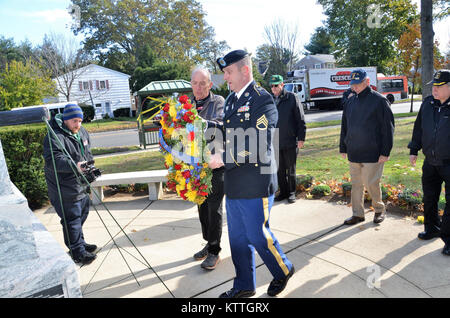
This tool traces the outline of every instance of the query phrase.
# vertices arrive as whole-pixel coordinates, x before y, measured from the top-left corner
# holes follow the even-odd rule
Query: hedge
[[[44,172],[43,145],[43,141],[47,131],[46,126],[19,126],[3,128],[0,131],[0,137],[10,177],[11,180],[24,195],[27,198],[30,209],[34,209],[42,207],[48,200],[47,187]]]

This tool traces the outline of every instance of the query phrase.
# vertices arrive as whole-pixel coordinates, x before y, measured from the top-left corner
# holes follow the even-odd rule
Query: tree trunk
[[[422,70],[421,74],[422,84],[422,100],[427,96],[431,95],[431,85],[426,84],[431,81],[433,77],[434,70],[433,65],[433,52],[434,34],[432,22],[432,0],[421,0],[421,36],[422,44],[421,48],[422,64]]]

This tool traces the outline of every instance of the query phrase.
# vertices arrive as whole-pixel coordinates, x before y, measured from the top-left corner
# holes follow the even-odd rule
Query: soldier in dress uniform
[[[272,141],[278,118],[277,110],[271,95],[253,81],[251,58],[244,50],[236,50],[217,60],[232,93],[228,96],[224,106],[223,126],[208,121],[208,128],[221,128],[224,138],[224,153],[211,156],[210,167],[214,168],[224,165],[225,169],[224,180],[229,238],[233,263],[237,272],[232,289],[220,295],[221,298],[229,298],[250,297],[254,295],[256,287],[255,250],[258,252],[274,278],[270,284],[267,292],[269,296],[275,296],[281,292],[294,272],[294,267],[283,252],[278,241],[270,229],[269,216],[277,186],[277,172]]]

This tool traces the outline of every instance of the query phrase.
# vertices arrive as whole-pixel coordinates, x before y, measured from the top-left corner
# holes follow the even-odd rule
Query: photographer
[[[83,118],[83,112],[77,104],[66,104],[63,114],[58,114],[50,121],[50,125],[60,142],[56,140],[53,134],[47,135],[44,140],[44,149],[43,154],[45,161],[45,174],[50,201],[61,220],[65,243],[71,252],[72,258],[76,263],[87,264],[91,263],[97,256],[93,253],[97,248],[97,246],[85,243],[82,227],[87,218],[89,211],[89,197],[86,191],[88,187],[81,176],[85,169],[86,162],[93,160],[90,148],[90,141],[88,133],[81,125]],[[67,157],[61,148],[61,143],[71,158]],[[55,171],[58,177],[56,180]],[[60,195],[62,200],[61,207]],[[51,141],[49,144],[49,136]],[[58,184],[60,188],[59,193]]]

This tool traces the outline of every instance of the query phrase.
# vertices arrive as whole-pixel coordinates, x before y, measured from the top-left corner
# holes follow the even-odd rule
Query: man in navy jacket
[[[425,156],[423,167],[422,181],[424,210],[424,232],[419,233],[418,237],[424,240],[428,240],[437,237],[441,237],[445,244],[442,254],[450,255],[450,70],[441,70],[436,72],[432,81],[433,85],[432,91],[432,95],[424,99],[415,122],[411,141],[408,146],[410,149],[410,163],[415,166],[419,149],[422,149]],[[439,220],[438,209],[438,204],[443,182],[445,182],[445,195],[446,203],[442,220]]]
[[[389,156],[393,146],[394,120],[389,101],[382,95],[371,88],[366,72],[362,68],[352,72],[350,85],[354,93],[345,103],[341,123],[340,152],[344,158],[348,158],[352,184],[351,197],[353,216],[345,221],[344,224],[351,225],[364,221],[364,187],[366,187],[372,199],[372,205],[375,210],[374,223],[381,223],[385,216],[385,206],[382,200],[380,182],[385,162],[389,160]]]

